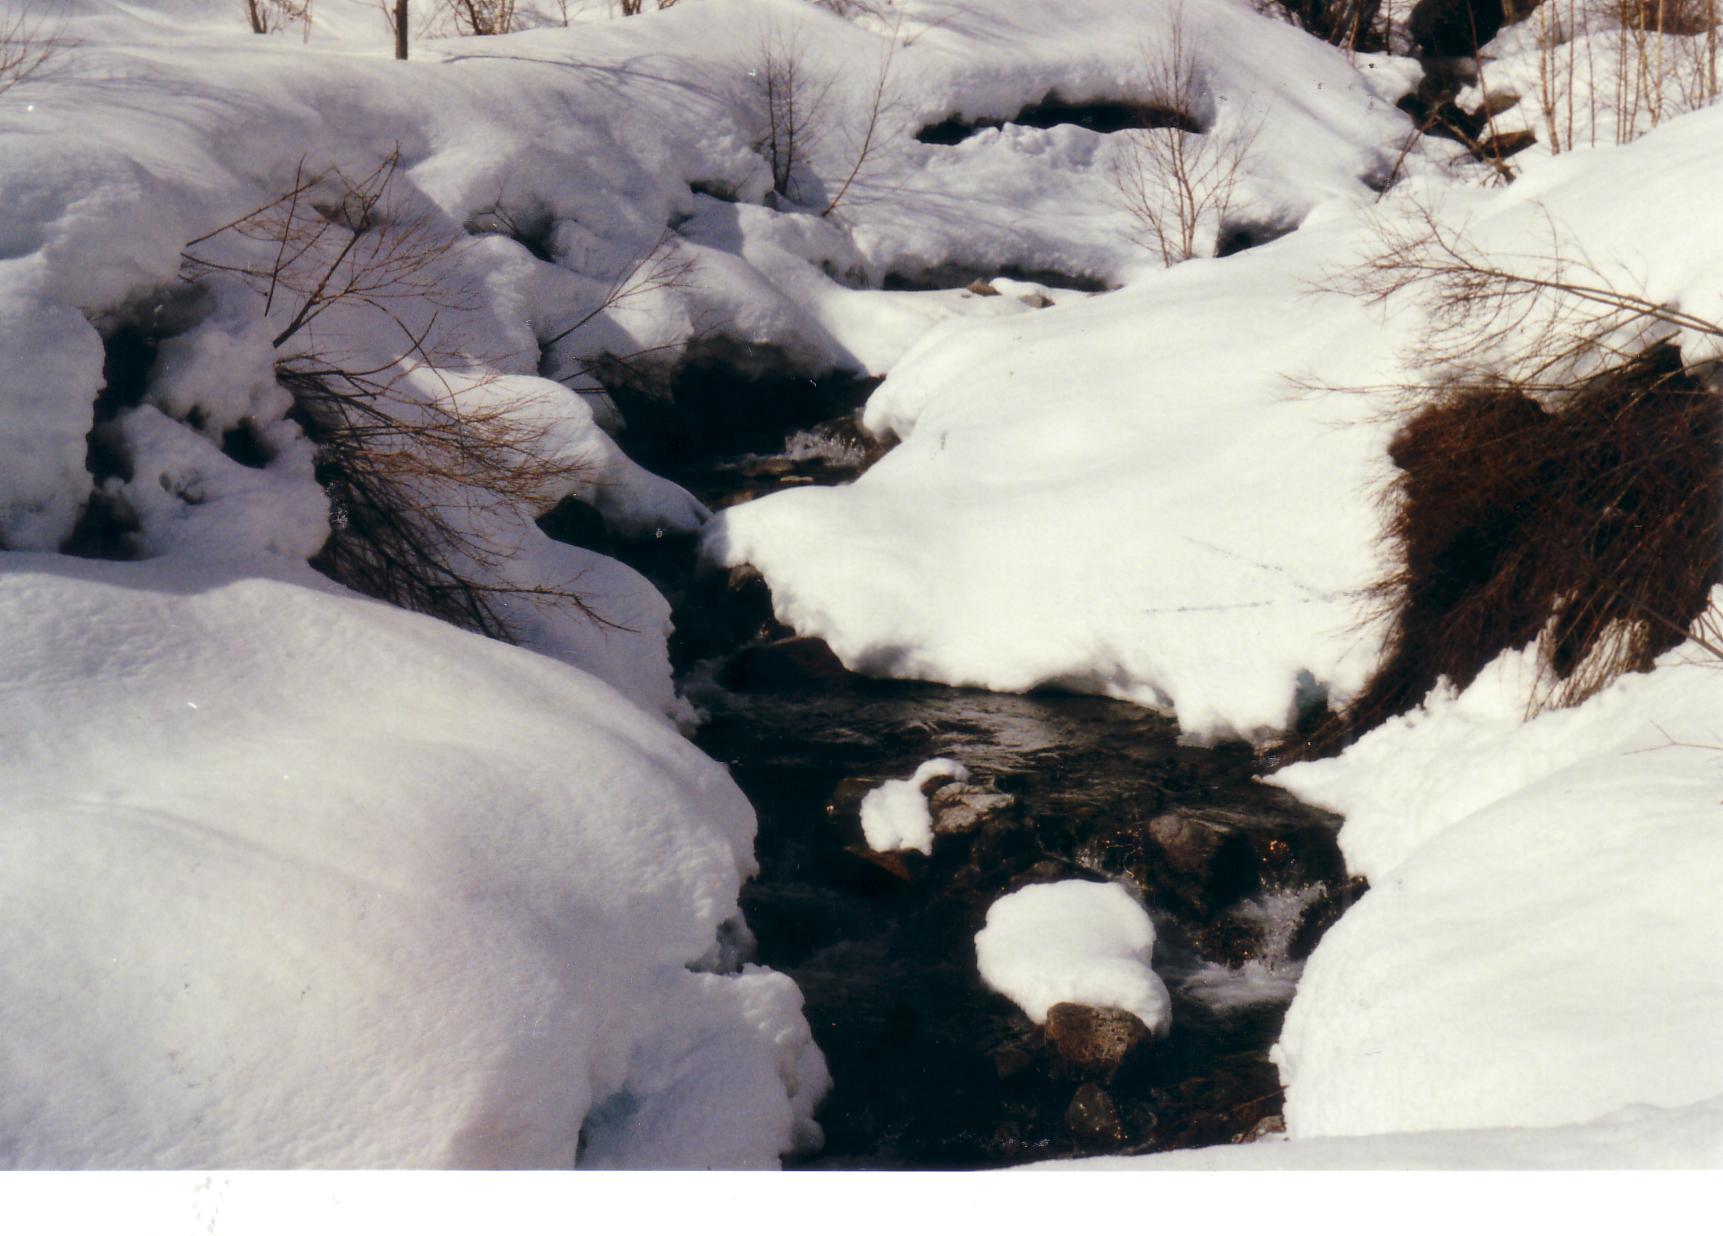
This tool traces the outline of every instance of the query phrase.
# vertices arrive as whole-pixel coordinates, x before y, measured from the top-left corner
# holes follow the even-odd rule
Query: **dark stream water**
[[[1248,747],[1184,747],[1168,719],[1117,701],[1057,694],[1003,695],[850,676],[818,642],[798,639],[772,619],[764,582],[743,572],[727,578],[697,572],[693,544],[671,538],[646,545],[607,544],[591,518],[564,510],[546,527],[628,560],[659,584],[677,611],[674,653],[684,690],[706,718],[694,741],[728,766],[759,814],[759,875],[743,891],[743,908],[758,942],[757,960],[795,978],[835,1083],[819,1117],[828,1137],[823,1153],[795,1166],[834,1168],[943,1168],[1005,1164],[1081,1154],[1140,1152],[1234,1141],[1273,1124],[1282,1104],[1275,1069],[1267,1061],[1304,955],[1351,897],[1333,835],[1337,821],[1253,780],[1258,764]],[[1029,883],[1072,878],[1125,880],[1142,894],[1159,934],[1154,964],[1174,997],[1171,1034],[1102,1071],[1073,1064],[1012,1003],[980,983],[972,940],[993,900]],[[713,370],[685,373],[668,400],[618,399],[630,428],[621,438],[634,457],[718,508],[793,485],[845,483],[881,453],[853,424],[870,385],[846,381],[753,383]],[[937,839],[933,854],[871,855],[862,843],[858,801],[866,789],[938,756],[961,760],[977,784],[1013,799],[974,830]]]

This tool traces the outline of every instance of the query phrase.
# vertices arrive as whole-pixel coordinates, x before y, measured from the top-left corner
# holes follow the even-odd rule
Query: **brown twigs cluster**
[[[405,211],[394,189],[398,152],[361,177],[308,171],[302,160],[289,191],[186,246],[183,274],[192,282],[220,276],[252,289],[275,330],[278,381],[294,398],[293,417],[317,448],[316,475],[331,500],[331,537],[312,564],[356,591],[499,638],[513,638],[507,610],[514,601],[529,598],[571,607],[594,621],[605,622],[569,584],[521,586],[510,581],[508,565],[519,552],[519,523],[555,503],[583,479],[580,464],[554,449],[549,421],[527,400],[508,396],[496,373],[463,357],[439,328],[439,312],[462,307],[438,272],[445,246],[431,214]],[[379,352],[379,339],[396,340]]]
[[[805,44],[799,29],[787,32],[774,22],[764,32],[755,65],[748,72],[751,91],[757,104],[761,132],[755,143],[770,167],[773,191],[784,200],[800,202],[807,165],[817,149],[828,125],[827,104],[834,84],[831,78],[814,72],[808,65]]]
[[[0,16],[0,94],[43,76],[70,47],[70,43],[58,28],[37,17],[28,5],[9,16]]]
[[[305,37],[309,38],[314,0],[243,0],[246,16],[252,32],[261,35],[281,32],[296,26],[300,27]]]
[[[1615,0],[1600,6],[1592,0],[1547,0],[1537,9],[1538,98],[1552,154],[1609,139],[1624,144],[1674,114],[1709,105],[1720,97],[1720,0]]]

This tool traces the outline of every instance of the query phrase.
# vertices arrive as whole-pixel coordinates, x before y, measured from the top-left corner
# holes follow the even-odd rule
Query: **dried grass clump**
[[[1678,349],[1666,342],[1579,384],[1564,399],[1540,402],[1512,384],[1467,386],[1427,403],[1403,426],[1389,448],[1400,473],[1384,495],[1390,511],[1386,533],[1399,567],[1376,591],[1391,620],[1385,660],[1359,699],[1318,731],[1303,754],[1327,753],[1416,704],[1443,678],[1462,689],[1502,652],[1538,643],[1544,685],[1530,708],[1571,705],[1586,698],[1623,673],[1648,670],[1658,655],[1683,642],[1705,613],[1711,588],[1723,579],[1723,399],[1684,366]]]

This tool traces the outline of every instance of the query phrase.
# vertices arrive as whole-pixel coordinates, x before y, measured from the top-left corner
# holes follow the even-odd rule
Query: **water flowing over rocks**
[[[811,1167],[964,1167],[1104,1152],[1137,1152],[1246,1140],[1279,1114],[1279,1079],[1268,1060],[1303,954],[1355,893],[1345,882],[1332,818],[1254,780],[1258,761],[1247,746],[1183,746],[1170,720],[1123,702],[1057,693],[1003,695],[852,675],[821,641],[797,635],[774,618],[768,583],[749,567],[720,573],[700,567],[689,537],[620,542],[587,516],[564,512],[545,522],[553,532],[594,539],[651,576],[676,607],[674,654],[684,692],[704,718],[694,740],[728,767],[759,813],[758,874],[741,898],[760,961],[795,978],[835,1085],[819,1116],[828,1140]],[[853,414],[873,385],[845,378],[749,381],[711,368],[676,375],[668,408],[638,394],[624,400],[629,448],[716,509],[791,485],[840,483],[862,472],[885,448],[859,432]],[[1171,991],[1172,1029],[1158,1039],[1131,1013],[1063,1002],[1038,1027],[977,974],[974,940],[992,903],[1024,887],[1074,879],[1121,881],[1143,896],[1155,929],[1154,969]],[[940,758],[958,761],[969,775],[924,778],[932,851],[869,849],[859,818],[866,795]],[[695,438],[664,441],[697,420]]]

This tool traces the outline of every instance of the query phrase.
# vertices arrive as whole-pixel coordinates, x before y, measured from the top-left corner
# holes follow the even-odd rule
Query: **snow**
[[[988,909],[985,925],[975,938],[978,967],[984,983],[1016,1003],[1037,1024],[1044,1023],[1051,1006],[1063,1002],[1130,1012],[1156,1034],[1166,1033],[1171,1023],[1171,1004],[1165,985],[1150,966],[1156,934],[1146,911],[1122,885],[1068,880],[1049,884],[1032,885],[1002,897]]]
[[[1723,789],[1723,708],[1714,665],[1690,644],[1668,655],[1654,673],[1625,677],[1582,706],[1524,720],[1526,654],[1508,656],[1458,697],[1439,691],[1419,712],[1388,722],[1335,760],[1286,769],[1275,780],[1303,797],[1346,815],[1340,841],[1351,868],[1368,876],[1373,888],[1324,939],[1306,968],[1278,1047],[1292,1135],[1314,1137],[1419,1130],[1577,1124],[1636,1103],[1678,1108],[1723,1095],[1723,1068],[1711,1047],[1723,1022],[1723,974],[1714,962],[1723,916],[1713,892],[1723,873],[1723,837],[1716,828]]]
[[[0,961],[3,1159],[10,1167],[569,1167],[588,1111],[607,1114],[592,1152],[605,1165],[762,1167],[818,1141],[810,1114],[826,1083],[791,984],[770,972],[704,973],[751,862],[752,811],[722,770],[600,681],[566,666],[333,590],[301,567],[272,576],[176,563],[108,564],[13,553],[0,560],[0,615],[9,636],[0,694],[0,813],[5,819],[0,932],[15,943]],[[752,1117],[720,1121],[698,1115],[715,1109]]]
[[[927,335],[868,402],[866,425],[904,441],[852,486],[784,493],[725,512],[706,529],[706,553],[723,565],[754,564],[770,582],[779,619],[826,640],[852,670],[1008,691],[1062,686],[1175,709],[1181,728],[1195,736],[1258,735],[1285,729],[1309,678],[1342,695],[1361,686],[1375,652],[1353,629],[1359,593],[1372,578],[1377,521],[1367,495],[1379,473],[1386,431],[1354,394],[1297,399],[1291,378],[1321,358],[1339,381],[1379,344],[1361,306],[1311,293],[1311,275],[1353,236],[1343,223],[1312,223],[1272,247],[1215,262],[1189,262],[1110,295],[1011,320],[950,325]]]
[[[1481,51],[1487,93],[1499,99],[1518,99],[1492,118],[1497,133],[1534,132],[1539,141],[1515,158],[1515,163],[1531,167],[1561,153],[1634,141],[1676,116],[1714,102],[1715,52],[1704,33],[1660,34],[1654,29],[1636,30],[1631,16],[1624,27],[1623,14],[1635,12],[1604,0],[1556,0],[1548,8],[1501,32]],[[1482,105],[1486,91],[1472,86],[1459,101],[1466,108]],[[1662,18],[1662,10],[1647,14],[1649,28]],[[1669,6],[1669,17],[1677,17],[1677,6]]]
[[[1346,56],[1233,0],[910,0],[847,20],[803,0],[695,0],[622,22],[602,2],[522,4],[524,34],[440,40],[432,5],[400,65],[374,4],[319,0],[310,36],[252,37],[229,0],[69,0],[54,10],[72,44],[52,72],[4,91],[0,235],[0,747],[0,917],[22,945],[0,958],[0,1159],[13,1166],[568,1166],[764,1167],[818,1142],[812,1113],[827,1080],[789,980],[737,961],[736,890],[751,870],[752,815],[727,776],[679,737],[664,598],[619,562],[549,540],[533,519],[573,495],[627,537],[700,531],[709,560],[763,571],[781,618],[861,671],[1007,690],[1075,688],[1170,710],[1191,739],[1267,739],[1324,698],[1344,704],[1376,663],[1380,630],[1365,618],[1391,426],[1359,388],[1407,381],[1429,309],[1403,296],[1378,311],[1331,289],[1385,226],[1432,215],[1507,270],[1546,274],[1555,262],[1709,321],[1723,320],[1723,248],[1708,242],[1723,181],[1723,110],[1669,119],[1628,145],[1549,156],[1556,134],[1537,102],[1536,21],[1507,29],[1486,52],[1487,89],[1521,94],[1496,127],[1540,129],[1505,189],[1416,142],[1393,103],[1420,71],[1396,56]],[[1346,816],[1342,849],[1373,886],[1306,964],[1193,975],[1191,992],[1219,1007],[1298,989],[1279,1049],[1292,1141],[1170,1157],[1155,1166],[1714,1165],[1721,1160],[1716,886],[1719,718],[1713,659],[1691,645],[1575,710],[1525,719],[1531,659],[1521,655],[1279,783]],[[277,368],[330,362],[386,380],[389,407],[412,421],[445,392],[543,454],[547,480],[518,502],[454,485],[425,492],[485,554],[461,565],[494,588],[519,649],[360,600],[306,568],[339,519]],[[651,370],[692,355],[801,374],[886,374],[864,424],[901,443],[853,486],[781,492],[716,516],[616,447],[614,412],[588,388],[605,355]],[[942,147],[912,136],[947,117],[1006,121],[1045,98],[1137,101],[1182,9],[1207,150],[1252,133],[1228,224],[1292,235],[1250,252],[1162,268],[1113,183],[1132,135],[1003,124]],[[1039,1020],[1058,999],[1125,1008],[1164,1031],[1169,1008],[1147,916],[1122,887],[1065,881],[1002,898],[976,942],[983,977]],[[392,168],[382,234],[417,238],[409,295],[348,299],[284,338],[297,304],[270,280],[271,236],[223,229],[313,174],[327,216],[334,188]],[[761,49],[778,36],[801,48],[822,107],[787,204],[759,153]],[[923,768],[863,804],[869,844],[930,849]],[[136,525],[124,564],[55,557],[96,491]],[[1606,85],[1574,85],[1585,145],[1615,140],[1608,85],[1623,38],[1592,30],[1572,50]],[[1625,349],[1670,336],[1691,360],[1720,354],[1706,331],[1632,321],[1607,340]],[[573,587],[608,625],[541,601],[543,588]],[[1694,39],[1652,39],[1673,64],[1691,62]],[[92,477],[92,443],[125,465]],[[261,466],[223,443],[249,434]],[[125,373],[127,340],[154,351]]]
[[[1361,1136],[1266,1139],[1246,1145],[1212,1147],[1133,1157],[1116,1156],[1035,1164],[1025,1170],[1266,1171],[1529,1171],[1714,1169],[1723,1157],[1723,1099],[1667,1109],[1638,1104],[1583,1123],[1555,1128],[1508,1127]]]
[[[932,779],[941,778],[961,782],[968,781],[969,771],[960,763],[949,758],[924,761],[908,779],[890,781],[870,791],[863,797],[860,807],[860,821],[867,844],[874,851],[909,849],[931,856],[933,842],[933,823],[925,788]]]
[[[758,567],[771,585],[779,618],[827,641],[852,670],[1008,691],[1050,686],[1102,693],[1169,710],[1195,739],[1264,738],[1284,730],[1310,701],[1349,699],[1375,664],[1380,629],[1365,621],[1365,590],[1380,574],[1377,496],[1390,471],[1383,457],[1392,422],[1365,392],[1417,379],[1407,357],[1431,332],[1427,308],[1402,295],[1385,317],[1344,293],[1349,268],[1426,211],[1503,269],[1546,279],[1564,261],[1569,278],[1624,289],[1713,321],[1723,317],[1723,249],[1692,243],[1705,230],[1690,206],[1723,193],[1723,164],[1711,156],[1723,130],[1723,110],[1675,119],[1632,145],[1544,162],[1504,191],[1486,192],[1415,177],[1369,214],[1337,201],[1312,213],[1298,232],[1262,249],[1145,274],[1120,291],[1019,318],[950,322],[929,332],[894,368],[864,410],[867,428],[903,442],[852,486],[781,493],[722,513],[703,534],[713,562]],[[1716,354],[1717,340],[1701,330],[1633,320],[1605,342],[1629,348],[1668,336],[1696,359]]]

